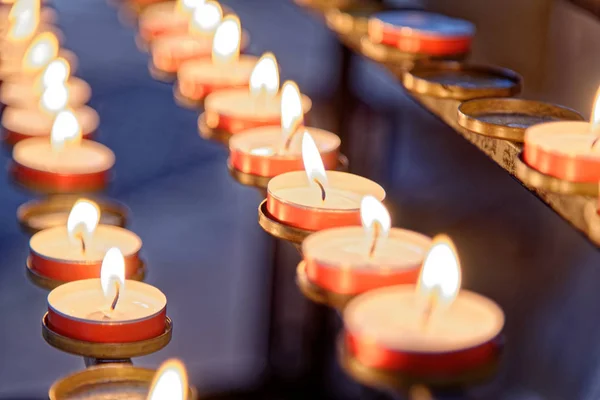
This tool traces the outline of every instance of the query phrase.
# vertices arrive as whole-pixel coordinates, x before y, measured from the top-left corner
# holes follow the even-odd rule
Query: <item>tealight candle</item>
[[[239,20],[236,16],[226,16],[216,30],[212,45],[212,58],[204,58],[183,62],[177,74],[178,83],[177,89],[183,98],[191,102],[199,102],[211,93],[220,90],[235,88],[248,88],[251,73],[258,61],[257,57],[246,55],[240,57],[240,48],[242,31]]]
[[[422,263],[431,244],[431,238],[413,231],[391,227],[390,217],[384,206],[372,196],[367,196],[362,199],[361,212],[363,227],[343,227],[327,229],[313,234],[303,241],[302,248],[307,276],[310,282],[324,289],[337,293],[354,295],[381,287],[401,284],[416,283]]]
[[[301,96],[295,82],[289,81],[282,86],[281,105],[281,127],[273,126],[260,127],[243,131],[233,136],[229,141],[230,155],[230,162],[233,168],[244,173],[264,177],[273,177],[286,172],[303,170],[303,165],[301,148],[302,136],[297,134],[301,132],[303,114]],[[302,132],[308,132],[314,140],[324,164],[325,169],[335,169],[338,163],[340,140],[338,136],[330,132],[315,128],[303,128]]]
[[[105,255],[102,265],[100,279],[89,279],[70,282],[60,286],[50,292],[48,299],[47,325],[51,330],[63,336],[77,340],[96,343],[126,343],[147,340],[160,336],[164,332],[166,324],[166,297],[161,291],[150,285],[124,278],[125,265],[122,253],[117,248],[111,248]]]
[[[13,159],[12,174],[17,181],[27,186],[55,192],[83,192],[97,190],[104,188],[108,182],[110,170],[114,164],[115,158],[111,150],[99,143],[88,140],[81,140],[81,128],[76,117],[69,111],[62,111],[57,115],[52,128],[50,138],[32,138],[21,141],[14,146],[13,153]]]
[[[147,400],[187,400],[189,397],[190,388],[189,390],[187,372],[182,362],[176,359],[170,359],[163,363],[156,373],[151,386]]]
[[[592,123],[577,121],[561,121],[545,123],[533,126],[527,129],[525,134],[524,155],[525,162],[539,171],[552,176],[574,182],[600,182],[600,147],[597,142],[600,135],[600,89],[597,95],[592,114]]]
[[[420,11],[385,11],[372,16],[368,25],[368,34],[371,41],[395,47],[405,52],[435,55],[443,55],[460,54],[468,52],[475,32],[475,26],[470,22],[441,15]]]
[[[151,43],[155,39],[161,36],[176,33],[187,33],[190,22],[196,10],[200,9],[205,2],[204,0],[177,0],[175,1],[162,2],[150,5],[143,10],[139,17],[138,24],[139,32],[141,39],[147,43]]]
[[[380,201],[384,200],[385,194],[384,189],[376,183],[360,176],[342,172],[330,171],[326,173],[316,145],[309,135],[305,133],[303,137],[302,150],[305,171],[297,171],[285,173],[272,178],[269,182],[267,189],[267,209],[270,215],[282,223],[298,228],[313,231],[342,226],[361,225],[360,206],[362,196],[371,195]]]
[[[4,40],[9,41],[23,42],[29,40],[35,32],[53,25],[56,21],[57,15],[54,9],[47,7],[42,7],[40,0],[19,0],[13,2],[12,5],[4,4],[0,8],[0,34]]]
[[[345,333],[345,344],[350,355],[366,367],[406,374],[413,377],[446,377],[459,376],[484,369],[496,363],[501,351],[500,337],[504,322],[504,314],[496,303],[478,294],[464,290],[459,293],[460,281],[460,267],[451,242],[446,237],[436,237],[424,263],[418,285],[400,285],[377,289],[358,296],[349,303],[343,314]]]
[[[74,205],[68,217],[66,226],[58,226],[42,230],[30,238],[30,255],[28,261],[29,268],[35,273],[43,277],[62,282],[66,282],[99,277],[103,258],[108,249],[115,247],[121,250],[124,256],[125,277],[130,278],[139,273],[142,264],[139,255],[142,244],[141,239],[134,233],[126,229],[109,225],[99,225],[100,217],[100,209],[96,204],[88,200],[80,199]]]
[[[208,128],[222,130],[234,134],[252,128],[273,125],[279,125],[281,117],[281,96],[278,92],[279,86],[279,76],[277,62],[272,53],[265,53],[254,68],[250,78],[249,89],[237,89],[221,90],[208,95],[205,100],[205,109],[204,116]],[[309,112],[312,105],[311,99],[302,94],[302,107],[305,114]]]

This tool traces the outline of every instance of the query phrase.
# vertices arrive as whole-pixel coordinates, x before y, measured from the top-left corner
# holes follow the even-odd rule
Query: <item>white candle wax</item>
[[[387,271],[394,272],[405,269],[413,269],[423,261],[427,252],[431,245],[431,239],[424,235],[414,232],[396,228],[392,228],[387,237],[380,237],[377,241],[373,256],[368,256],[372,245],[372,237],[366,234],[363,227],[343,227],[329,229],[318,232],[305,239],[302,245],[303,253],[306,259],[313,259],[321,265],[329,267]]]
[[[126,229],[120,227],[109,225],[98,225],[91,238],[86,241],[86,249],[84,253],[79,242],[74,242],[69,238],[66,226],[58,226],[41,231],[32,236],[30,240],[30,247],[32,251],[43,257],[56,260],[62,260],[72,262],[101,262],[109,249],[113,247],[119,248],[125,257],[133,255],[140,251],[142,244],[141,239],[134,233]]]
[[[4,82],[0,89],[0,103],[9,106],[32,108],[38,108],[40,105],[40,99],[43,92],[42,88],[30,79],[21,77],[21,78]],[[81,79],[76,77],[70,77],[66,83],[69,97],[68,102],[69,107],[79,107],[87,103],[91,96],[91,89],[88,83]]]
[[[29,168],[42,171],[58,173],[73,174],[90,174],[105,171],[109,169],[113,166],[115,159],[114,155],[110,149],[99,143],[87,140],[82,140],[80,145],[75,145],[67,146],[58,151],[54,150],[48,138],[30,138],[22,141],[16,144],[13,150],[13,158],[15,162]]]
[[[70,210],[66,210],[64,211],[59,211],[47,213],[31,215],[27,220],[27,224],[36,230],[40,230],[60,226],[66,226]],[[99,223],[105,225],[118,225],[120,221],[119,215],[107,212],[102,212]]]
[[[76,320],[95,322],[130,322],[148,318],[160,312],[166,305],[166,298],[163,293],[153,286],[132,280],[127,280],[114,312],[109,310],[111,301],[106,299],[101,287],[100,279],[88,279],[68,283],[53,290],[48,297],[48,304],[55,312]]]
[[[223,65],[213,63],[211,58],[188,61],[183,64],[178,72],[178,80],[186,82],[204,83],[212,85],[231,85],[231,86],[248,84],[252,72],[258,60],[255,56],[241,55],[239,60],[223,64]]]
[[[346,329],[354,335],[369,339],[390,350],[405,352],[438,353],[462,350],[486,343],[498,336],[504,326],[504,315],[499,306],[492,301],[478,294],[467,291],[461,291],[454,302],[447,308],[433,314],[424,326],[424,302],[417,296],[415,285],[399,285],[375,290],[359,296],[349,303],[344,312],[344,321]]]
[[[597,160],[600,159],[600,152],[598,147],[593,148],[592,143],[598,136],[592,132],[592,124],[581,121],[558,121],[534,125],[526,130],[525,141],[525,146],[536,146],[548,152],[556,153],[574,157],[583,157]]]
[[[49,136],[56,116],[42,110],[34,108],[21,108],[7,107],[2,116],[2,126],[7,130],[31,136]],[[83,106],[72,110],[82,129],[82,133],[86,134],[94,132],[97,128],[99,124],[99,116],[95,110],[87,106]]]

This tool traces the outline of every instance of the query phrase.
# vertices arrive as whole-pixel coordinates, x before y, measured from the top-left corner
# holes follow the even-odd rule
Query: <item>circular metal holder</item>
[[[533,188],[554,193],[568,195],[578,195],[598,197],[599,193],[599,185],[595,182],[573,182],[551,176],[537,170],[528,165],[523,158],[522,152],[515,159],[515,176],[526,185]]]
[[[68,282],[61,281],[44,276],[37,273],[31,266],[30,258],[28,256],[26,263],[26,274],[29,280],[35,285],[43,289],[50,290]],[[128,279],[139,281],[143,281],[146,276],[146,265],[144,261],[140,259],[140,264],[135,274],[127,278]]]
[[[207,140],[212,140],[218,142],[227,146],[230,139],[232,135],[230,132],[223,130],[210,128],[206,123],[205,113],[200,113],[198,120],[198,127],[199,133],[201,137]]]
[[[173,89],[173,93],[176,104],[184,108],[194,110],[198,110],[204,108],[204,99],[198,100],[191,99],[181,94],[178,82],[175,82]]]
[[[25,203],[17,208],[17,218],[20,225],[24,232],[32,234],[44,229],[56,226],[66,225],[67,218],[69,213],[76,201],[82,197],[73,195],[56,195],[34,200]],[[113,200],[107,199],[99,199],[91,198],[99,207],[101,211],[101,218],[100,223],[122,227],[126,226],[129,213],[128,207],[123,204]],[[44,218],[51,218],[50,222],[44,219]],[[56,220],[51,217],[56,216]]]
[[[325,11],[325,18],[328,27],[342,37],[352,36],[350,37],[362,37],[368,33],[368,23],[370,16],[374,13],[382,11],[385,9],[380,3],[368,2],[365,4],[360,4],[355,6],[342,9],[338,8],[329,9]]]
[[[293,0],[297,5],[319,11],[326,11],[332,9],[344,9],[349,7],[353,5],[357,1],[353,0]]]
[[[160,70],[154,65],[151,60],[148,65],[148,69],[150,74],[152,78],[158,81],[165,83],[173,83],[177,77],[177,73],[174,73]]]
[[[473,133],[516,142],[523,142],[526,128],[539,123],[565,120],[582,121],[583,117],[574,110],[554,104],[537,101],[509,98],[481,98],[463,102],[458,108],[458,124]]]
[[[265,198],[258,207],[258,221],[260,226],[268,233],[276,238],[290,242],[301,252],[301,244],[305,238],[315,232],[290,226],[275,219],[267,210],[267,201]]]
[[[156,371],[152,369],[142,368],[127,364],[115,364],[102,365],[94,366],[59,379],[50,387],[48,395],[50,400],[59,400],[89,398],[105,398],[118,399],[122,398],[139,399],[145,399],[153,381]],[[188,400],[197,400],[197,393],[194,387],[189,387]]]
[[[492,66],[468,64],[451,61],[419,63],[402,75],[403,86],[409,91],[415,94],[425,95],[445,99],[451,99],[464,101],[476,98],[489,97],[510,97],[519,93],[522,87],[522,77],[513,71],[508,69]]]
[[[434,392],[443,392],[456,393],[483,384],[492,379],[497,372],[500,360],[499,358],[488,364],[480,367],[475,370],[451,376],[425,376],[409,375],[405,373],[396,371],[375,368],[364,365],[349,353],[344,342],[343,337],[339,337],[337,345],[338,360],[345,372],[355,380],[367,386],[388,390],[401,394],[409,393],[411,389],[417,386],[423,386]]]
[[[305,262],[300,262],[296,271],[296,283],[303,295],[315,303],[322,304],[336,309],[343,310],[349,301],[353,299],[355,295],[336,293],[323,288],[311,282],[308,278],[306,272]]]
[[[99,343],[82,341],[63,336],[53,331],[47,324],[47,313],[43,316],[42,323],[42,336],[48,344],[62,351],[72,354],[84,357],[86,366],[116,362],[127,363],[131,363],[131,358],[142,356],[154,353],[162,349],[170,342],[172,335],[173,324],[170,318],[166,317],[166,325],[164,333],[154,338],[137,342],[123,343]]]

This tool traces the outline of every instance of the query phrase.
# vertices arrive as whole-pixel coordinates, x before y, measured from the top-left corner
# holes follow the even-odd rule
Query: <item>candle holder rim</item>
[[[436,55],[425,53],[412,53],[403,51],[395,47],[373,42],[368,36],[364,35],[360,39],[359,45],[361,54],[375,61],[393,64],[394,67],[400,67],[404,70],[409,70],[421,62],[442,62],[446,61],[451,62],[458,62],[465,59],[469,54],[469,52],[458,53],[447,55]]]
[[[223,144],[227,146],[230,138],[233,134],[230,132],[224,130],[211,128],[207,125],[205,111],[199,115],[197,124],[198,128],[198,132],[203,139],[210,140]]]
[[[305,238],[315,232],[290,226],[274,218],[267,210],[267,200],[265,199],[260,204],[258,208],[258,216],[259,224],[266,232],[275,237],[296,244],[301,244]]]
[[[205,104],[210,101],[211,96],[213,98],[218,95],[222,95],[233,92],[238,92],[248,96],[248,98],[252,98],[252,95],[247,87],[242,88],[232,88],[224,89],[210,93],[205,99]],[[303,117],[306,119],[307,116],[312,109],[313,103],[312,99],[306,93],[300,93],[300,99],[302,106]],[[244,119],[250,121],[258,123],[269,123],[274,120],[280,121],[281,115],[270,116],[266,117],[258,117],[250,114],[249,116],[245,116]],[[211,107],[207,110],[205,107],[205,114],[207,111],[213,114],[230,118],[238,117],[230,112],[222,112],[222,110],[217,110],[213,111]],[[281,97],[281,93],[279,92],[275,95],[276,99]]]
[[[177,78],[177,72],[164,71],[155,66],[152,57],[148,64],[148,69],[149,73],[153,79],[165,83],[173,83]]]
[[[357,295],[355,294],[347,294],[337,293],[321,287],[309,279],[306,272],[306,265],[305,261],[301,261],[296,268],[296,283],[302,293],[309,299],[314,302],[328,306],[342,311],[348,303]]]
[[[479,118],[482,115],[493,113],[502,114],[521,114],[536,117],[553,117],[565,121],[584,121],[584,118],[576,111],[567,107],[547,102],[533,100],[513,98],[500,97],[498,98],[478,98],[465,101],[458,106],[458,124],[462,127],[472,132],[486,136],[518,142],[523,142],[526,128],[522,127],[512,127],[505,125],[484,121]]]
[[[179,81],[177,80],[173,85],[173,95],[176,103],[180,106],[187,109],[194,110],[198,110],[203,109],[204,105],[204,100],[206,96],[203,96],[200,100],[191,99],[183,95],[179,89]]]

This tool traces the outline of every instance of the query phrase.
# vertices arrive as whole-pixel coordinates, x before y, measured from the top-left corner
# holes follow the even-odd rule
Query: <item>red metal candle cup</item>
[[[533,168],[548,175],[574,182],[600,182],[600,155],[593,143],[598,136],[594,134],[590,123],[579,121],[559,121],[535,125],[527,129],[525,134],[524,157],[525,162]]]
[[[166,298],[162,292],[150,285],[135,281],[127,280],[114,312],[114,318],[106,320],[102,319],[104,314],[105,303],[99,279],[88,279],[63,284],[52,291],[48,297],[48,311],[47,322],[50,329],[63,336],[73,339],[96,343],[127,343],[151,339],[159,336],[164,333],[166,322]],[[126,310],[119,313],[120,308]]]
[[[270,126],[252,129],[236,134],[229,140],[230,156],[231,165],[240,172],[263,177],[273,177],[287,172],[304,170],[301,151],[301,137],[300,132],[308,131],[314,139],[326,169],[336,169],[338,165],[340,140],[338,136],[330,132],[315,128],[308,128],[300,129],[291,143],[287,152],[280,152],[283,142],[282,128],[274,126]]]
[[[303,241],[302,247],[307,277],[311,283],[329,291],[342,294],[358,294],[382,287],[403,284],[416,284],[424,258],[431,245],[431,238],[416,232],[396,228],[392,228],[387,237],[379,238],[372,255],[369,254],[373,239],[360,227],[342,227],[323,230],[311,235]]]
[[[342,226],[361,225],[360,202],[363,196],[370,195],[381,201],[385,198],[385,192],[381,186],[374,182],[362,177],[347,173],[335,171],[327,171],[328,184],[326,190],[328,194],[325,203],[321,199],[321,192],[318,187],[311,186],[304,171],[296,171],[279,175],[270,180],[267,190],[267,209],[270,215],[282,223],[305,230],[314,231]]]
[[[161,36],[172,34],[184,34],[188,32],[189,22],[192,17],[191,14],[176,10],[178,6],[176,1],[168,1],[148,6],[141,12],[138,23],[138,27],[140,36],[145,42],[150,43],[155,39]]]

